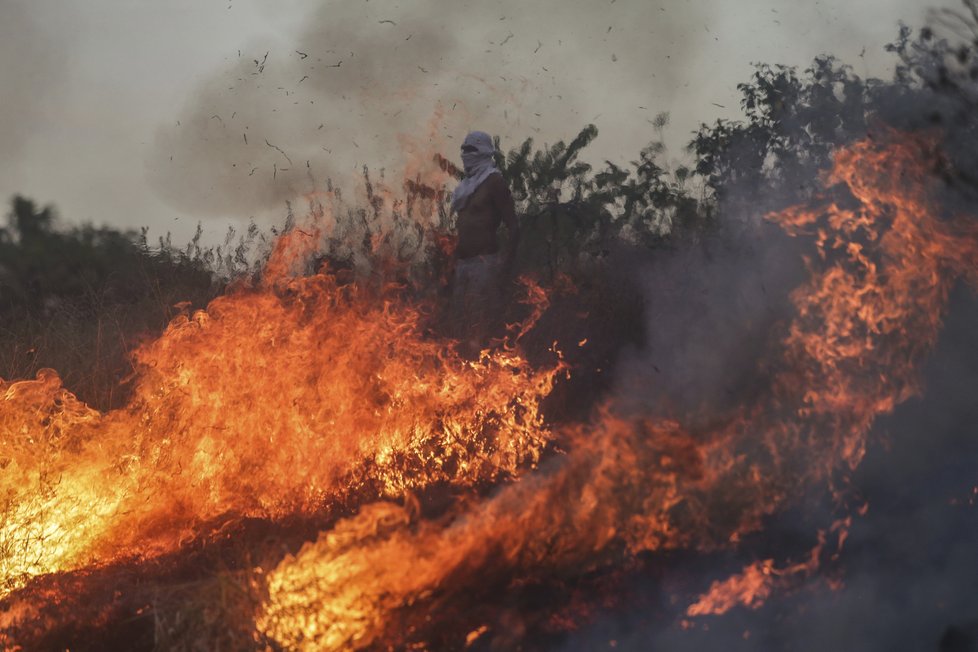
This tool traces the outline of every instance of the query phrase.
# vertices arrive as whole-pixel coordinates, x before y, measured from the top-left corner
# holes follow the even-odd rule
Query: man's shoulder
[[[509,192],[509,188],[500,171],[496,170],[486,178],[482,185],[486,187],[486,189],[492,192],[498,192],[502,191]]]

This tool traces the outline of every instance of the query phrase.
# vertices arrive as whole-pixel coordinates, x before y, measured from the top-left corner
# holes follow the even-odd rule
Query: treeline
[[[221,283],[200,253],[199,240],[180,252],[163,242],[150,248],[143,234],[90,225],[66,226],[58,223],[53,207],[40,208],[28,199],[14,197],[5,228],[0,229],[0,377],[7,379],[32,378],[39,368],[55,368],[68,386],[89,404],[104,409],[124,401],[125,387],[119,383],[132,373],[128,353],[141,337],[156,334],[180,311],[190,305],[202,306],[220,290]]]
[[[964,0],[965,12],[938,14],[937,31],[944,26],[951,36],[944,38],[932,27],[915,32],[904,27],[889,48],[897,62],[892,80],[862,79],[849,66],[828,55],[803,68],[758,64],[751,78],[738,86],[744,119],[702,125],[688,144],[688,164],[673,168],[662,161],[667,114],[656,116],[651,140],[626,167],[606,161],[598,168],[582,159],[598,131],[588,124],[572,140],[539,149],[530,138],[499,156],[498,163],[517,200],[524,233],[518,263],[520,270],[556,287],[569,279],[571,308],[588,308],[590,322],[569,323],[559,315],[540,323],[540,349],[549,348],[554,332],[563,330],[567,340],[602,332],[608,345],[591,349],[591,366],[610,365],[622,343],[642,340],[641,295],[615,260],[652,255],[661,248],[719,237],[745,215],[757,215],[805,198],[837,145],[890,128],[931,131],[942,141],[947,163],[940,171],[950,191],[973,199],[978,189],[978,11],[975,0]],[[206,305],[234,275],[257,274],[271,235],[260,234],[254,224],[241,236],[231,232],[222,247],[203,247],[199,233],[184,249],[165,240],[149,245],[144,232],[59,224],[53,209],[15,196],[0,235],[0,378],[31,378],[40,367],[53,367],[85,402],[103,409],[124,403],[130,351],[139,338],[155,336],[180,310]],[[449,279],[451,219],[447,212],[448,186],[434,188],[412,179],[404,184],[405,201],[391,210],[376,193],[365,169],[366,202],[341,214],[320,259],[339,271],[374,266],[436,290]],[[423,226],[414,213],[426,201],[438,215]],[[451,159],[436,157],[445,172],[459,174]],[[285,230],[294,224],[291,206]]]

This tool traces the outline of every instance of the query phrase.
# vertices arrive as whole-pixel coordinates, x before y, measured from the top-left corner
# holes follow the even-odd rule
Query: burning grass
[[[811,241],[810,280],[791,293],[795,311],[767,362],[767,387],[749,400],[695,427],[620,408],[613,395],[587,421],[556,424],[540,407],[566,369],[558,354],[532,365],[514,339],[546,336],[546,293],[529,284],[537,308],[502,344],[469,361],[430,326],[437,312],[402,285],[359,284],[328,272],[294,276],[295,262],[310,253],[308,230],[282,236],[261,280],[233,288],[202,311],[175,318],[160,338],[137,348],[134,392],[126,407],[101,413],[76,400],[49,370],[32,380],[2,384],[3,528],[0,532],[0,639],[6,646],[51,647],[97,636],[108,642],[136,622],[145,646],[313,649],[424,648],[516,644],[535,630],[560,631],[614,593],[618,578],[671,551],[707,552],[734,547],[778,511],[798,503],[810,489],[829,488],[839,512],[847,514],[844,478],[862,460],[871,423],[918,391],[917,367],[936,340],[949,292],[958,277],[977,284],[978,229],[964,219],[937,215],[927,167],[938,155],[928,137],[889,133],[838,150],[824,191],[814,202],[768,216],[791,234]],[[751,606],[817,570],[830,549],[842,548],[848,521],[841,519],[819,531],[817,545],[801,560],[763,560],[689,598],[688,617],[722,613],[737,604]],[[518,617],[499,605],[535,591],[549,596]],[[552,589],[583,584],[595,587],[593,594]]]

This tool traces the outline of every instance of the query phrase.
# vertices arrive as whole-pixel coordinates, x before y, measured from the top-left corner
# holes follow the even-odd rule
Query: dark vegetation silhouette
[[[7,379],[32,378],[39,368],[55,368],[71,390],[88,403],[100,409],[118,406],[125,400],[125,380],[132,372],[128,353],[140,338],[159,332],[173,316],[191,305],[201,306],[221,288],[193,241],[185,251],[177,251],[164,242],[150,249],[143,234],[87,225],[66,227],[59,225],[53,207],[39,208],[29,199],[14,197],[6,227],[0,230],[0,377]]]

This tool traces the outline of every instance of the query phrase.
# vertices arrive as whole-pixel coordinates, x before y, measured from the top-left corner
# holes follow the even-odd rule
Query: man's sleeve
[[[507,226],[507,242],[505,251],[506,263],[510,264],[514,261],[520,237],[520,228],[515,212],[515,204],[511,192],[500,174],[494,174],[490,177],[492,184],[492,194],[493,206],[501,221]]]

